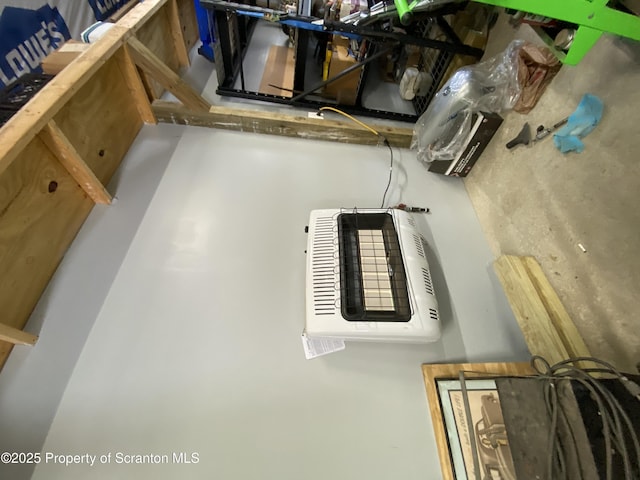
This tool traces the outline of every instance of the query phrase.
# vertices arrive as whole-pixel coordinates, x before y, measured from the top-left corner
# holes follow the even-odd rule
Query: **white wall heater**
[[[418,343],[434,342],[440,338],[440,323],[436,298],[424,246],[426,242],[418,230],[412,214],[396,209],[331,209],[312,211],[309,217],[306,276],[306,334],[311,337],[330,337],[348,340]]]

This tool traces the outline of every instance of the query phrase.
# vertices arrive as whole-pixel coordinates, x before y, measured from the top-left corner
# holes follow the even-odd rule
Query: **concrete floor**
[[[640,210],[637,205],[640,198],[640,43],[604,35],[578,66],[563,66],[535,108],[527,116],[512,112],[505,115],[505,122],[464,183],[495,256],[504,254],[532,255],[537,258],[594,355],[607,360],[628,371],[633,371],[640,358],[640,294]],[[526,121],[535,129],[538,124],[551,125],[573,112],[584,93],[593,93],[603,99],[605,110],[601,124],[583,140],[587,148],[581,153],[561,154],[554,146],[551,137],[531,148],[521,147],[508,152],[505,143],[516,136]],[[526,25],[514,31],[502,16],[491,37],[488,53],[502,50],[512,37],[534,40],[534,32]],[[579,243],[585,247],[586,253],[579,248]]]
[[[526,116],[512,111],[503,114],[506,120],[464,183],[495,257],[501,254],[533,255],[537,258],[594,355],[607,360],[628,371],[633,371],[640,360],[640,322],[636,319],[640,308],[640,296],[636,293],[640,283],[640,210],[636,206],[640,193],[640,166],[637,153],[640,149],[640,43],[616,37],[604,35],[578,66],[564,66],[544,94],[535,108]],[[601,124],[585,139],[586,149],[580,154],[560,154],[549,138],[533,147],[509,151],[503,146],[517,135],[524,123],[550,125],[572,113],[584,93],[594,93],[604,101],[605,111]],[[525,25],[515,29],[509,25],[506,15],[501,15],[490,35],[486,57],[501,52],[515,37],[542,44],[533,30]],[[217,82],[213,74],[203,89],[203,95],[216,104],[238,105],[238,100],[215,95]],[[242,108],[257,108],[292,113],[289,107],[244,101]],[[393,125],[405,124],[372,120]],[[579,243],[585,247],[586,253],[579,248]]]
[[[0,439],[0,450],[40,451],[51,454],[112,455],[112,462],[66,466],[43,460],[32,479],[140,478],[323,479],[328,476],[341,479],[438,479],[440,471],[420,364],[527,360],[525,343],[490,265],[493,258],[461,181],[427,173],[407,149],[395,149],[394,179],[387,202],[429,206],[432,213],[413,215],[430,247],[428,253],[443,326],[443,338],[430,345],[349,342],[345,351],[308,361],[304,359],[300,335],[304,325],[305,226],[312,208],[379,205],[387,178],[389,157],[387,149],[199,128],[161,125],[144,127],[123,165],[122,174],[109,188],[120,198],[115,206],[95,210],[70,249],[34,319],[42,321],[26,328],[41,334],[37,346],[10,357],[0,379],[0,431],[13,433]],[[86,304],[76,291],[104,274],[86,255],[97,251],[112,263]],[[143,465],[117,463],[116,453],[169,455],[169,464]],[[30,466],[0,465],[0,478],[29,479]],[[137,229],[122,231],[113,224],[118,217],[129,218],[131,209],[140,215]],[[174,463],[172,452],[198,453],[199,463],[188,465]],[[138,176],[150,168],[149,182],[140,182]],[[61,353],[60,336],[69,344]],[[74,302],[63,301],[76,293]],[[105,222],[113,231],[104,233]],[[180,136],[177,145],[169,137]]]
[[[0,478],[22,479],[129,478],[295,478],[322,479],[327,477],[348,479],[439,478],[440,469],[420,367],[422,363],[527,360],[527,348],[491,267],[492,256],[462,181],[427,173],[407,149],[394,149],[394,174],[386,205],[402,203],[431,207],[432,214],[414,216],[430,247],[428,254],[443,325],[443,337],[432,345],[349,343],[345,351],[306,362],[299,336],[304,325],[304,229],[311,209],[379,205],[387,180],[389,156],[387,149],[169,125],[144,126],[108,188],[119,200],[111,207],[96,207],[74,241],[25,330],[41,336],[35,348],[15,348],[0,376],[0,451],[112,455],[113,463],[65,466],[48,461],[35,465],[0,465]],[[172,465],[116,464],[116,453],[170,455]],[[212,66],[194,60],[193,85],[203,86]],[[197,465],[173,464],[172,452],[199,453]]]

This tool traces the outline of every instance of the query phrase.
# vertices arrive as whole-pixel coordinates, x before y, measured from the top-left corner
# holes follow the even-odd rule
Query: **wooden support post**
[[[13,327],[0,323],[0,340],[14,344],[23,345],[34,345],[37,341],[38,337]]]
[[[53,118],[42,130],[39,136],[60,162],[77,182],[80,186],[95,203],[110,204],[113,199],[99,180],[81,157],[77,151],[57,125]]]
[[[171,33],[173,40],[175,49],[180,66],[187,67],[190,65],[189,57],[189,53],[186,47],[185,41],[182,30],[182,26],[180,20],[177,0],[169,0],[167,7]]]
[[[157,120],[153,111],[148,97],[137,68],[130,55],[126,46],[122,46],[124,47],[116,54],[119,67],[124,77],[130,92],[136,104],[138,110],[143,121],[148,124],[157,124]]]
[[[133,37],[128,40],[129,51],[134,62],[142,69],[150,75],[180,100],[187,107],[198,112],[208,112],[211,105],[194,90],[164,63],[148,48],[137,39]]]

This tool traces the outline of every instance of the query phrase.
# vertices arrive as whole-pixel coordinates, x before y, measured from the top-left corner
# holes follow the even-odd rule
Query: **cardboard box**
[[[448,161],[444,160],[440,161],[433,161],[429,166],[429,171],[450,176],[466,177],[469,172],[480,156],[503,121],[503,118],[499,114],[482,112],[477,115],[474,114],[472,120],[472,127],[465,143],[467,145],[463,150],[455,159]]]
[[[337,100],[339,104],[348,105],[354,105],[356,102],[362,70],[357,69],[347,75],[327,85],[324,90],[325,95],[329,97]],[[328,77],[329,79],[334,77],[346,69],[358,63],[357,60],[348,54],[349,40],[338,36],[334,36],[332,53],[329,68]]]
[[[259,89],[260,93],[284,96],[284,97],[293,97],[294,77],[295,64],[294,53],[294,49],[286,46],[274,46],[270,47],[268,56]]]
[[[69,40],[58,49],[50,53],[42,62],[43,73],[54,75],[58,73],[82,53],[91,46],[85,43],[73,40]]]

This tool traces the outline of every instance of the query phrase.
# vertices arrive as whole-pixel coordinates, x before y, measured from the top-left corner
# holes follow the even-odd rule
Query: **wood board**
[[[590,353],[577,329],[564,308],[560,300],[543,273],[540,266],[533,257],[521,257],[510,255],[504,255],[495,260],[494,267],[531,353],[542,356],[551,364],[570,358],[579,357],[589,357]]]
[[[216,106],[211,107],[209,112],[194,112],[174,102],[157,101],[151,106],[159,122],[198,126],[256,133],[261,133],[292,137],[368,145],[380,145],[380,139],[375,135],[354,123],[349,121],[338,121],[304,117],[299,115],[292,115],[261,111],[239,109]],[[407,128],[372,125],[377,131],[387,139],[393,147],[409,148],[414,130]]]
[[[188,84],[177,74],[159,59],[155,54],[136,38],[130,38],[126,47],[128,53],[136,65],[180,100],[185,106],[194,111],[203,112],[208,111],[211,105]]]
[[[549,282],[540,265],[534,257],[527,256],[521,257],[521,261],[526,268],[530,279],[547,311],[552,324],[560,338],[568,354],[572,357],[579,357],[592,356],[588,348],[557,294]]]
[[[140,82],[133,65],[124,53],[124,43],[166,6],[168,0],[145,0],[127,13],[122,20],[66,67],[0,130],[0,266],[3,276],[0,280],[0,306],[3,312],[0,323],[4,325],[5,339],[31,344],[35,336],[20,332],[67,249],[95,203],[78,184],[89,181],[94,192],[101,191],[104,195],[93,196],[95,200],[109,201],[109,196],[103,186],[111,178],[136,136],[144,120],[155,122],[149,103],[141,102]],[[0,340],[0,369],[14,345]],[[192,11],[185,0],[176,0],[183,12]],[[197,34],[195,15],[187,30]],[[188,40],[192,45],[197,37]]]

